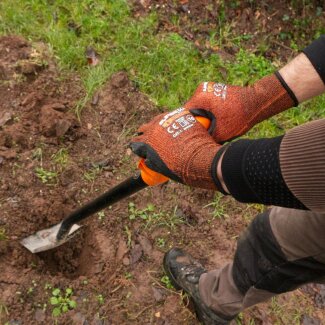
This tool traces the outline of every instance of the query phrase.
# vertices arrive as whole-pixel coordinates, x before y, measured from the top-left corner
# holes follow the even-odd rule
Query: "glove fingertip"
[[[146,158],[147,156],[147,147],[145,143],[141,142],[136,142],[136,139],[134,139],[129,145],[129,146],[133,153],[137,155],[142,158]]]

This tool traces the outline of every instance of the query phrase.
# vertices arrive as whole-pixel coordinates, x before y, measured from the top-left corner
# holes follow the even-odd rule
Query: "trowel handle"
[[[169,178],[152,170],[146,166],[144,157],[139,161],[138,166],[139,170],[140,168],[142,180],[149,186],[153,186],[167,182]],[[195,116],[196,120],[205,128],[208,130],[210,126],[211,122],[208,118],[203,117],[199,116]]]
[[[75,224],[90,216],[95,213],[100,211],[105,208],[110,206],[115,203],[143,189],[148,186],[142,179],[140,173],[127,179],[106,192],[92,201],[89,202],[85,205],[73,212],[62,221],[61,226],[58,232],[57,236],[57,240],[64,238],[69,232],[73,224]]]

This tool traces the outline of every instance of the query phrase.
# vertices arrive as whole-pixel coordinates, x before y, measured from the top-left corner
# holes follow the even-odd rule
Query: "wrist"
[[[295,95],[299,103],[303,102],[324,92],[325,88],[324,84],[320,76],[315,69],[311,62],[305,54],[301,53],[294,59],[281,69],[279,71],[280,77],[281,75],[285,82]]]
[[[224,181],[222,173],[222,164],[223,158],[226,152],[227,149],[227,147],[221,155],[219,160],[217,164],[217,177],[219,181],[222,188],[226,194],[230,194],[230,193]]]

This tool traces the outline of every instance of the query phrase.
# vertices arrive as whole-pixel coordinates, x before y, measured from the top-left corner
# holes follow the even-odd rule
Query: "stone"
[[[158,289],[154,287],[152,287],[153,295],[156,302],[160,302],[164,300],[164,295],[162,294],[161,290]]]
[[[45,318],[46,318],[46,316],[45,312],[41,309],[36,309],[34,317],[37,322],[40,323],[44,322]]]
[[[130,253],[130,264],[134,264],[138,262],[142,256],[143,254],[143,250],[141,246],[142,245],[136,244],[132,249]]]
[[[56,131],[56,135],[57,137],[61,137],[66,134],[69,129],[71,126],[72,125],[70,121],[63,119],[61,119],[57,121],[55,131]]]
[[[152,250],[153,248],[151,243],[148,238],[145,237],[141,235],[138,238],[138,240],[141,246],[143,251],[145,254],[146,255],[150,256],[152,252]]]
[[[128,251],[128,248],[126,242],[122,239],[120,239],[119,242],[118,247],[116,253],[116,257],[117,261],[121,261],[125,255]]]

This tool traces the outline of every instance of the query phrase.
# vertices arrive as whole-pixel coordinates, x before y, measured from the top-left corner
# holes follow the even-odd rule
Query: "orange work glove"
[[[216,174],[216,168],[217,154],[221,146],[214,141],[207,131],[194,117],[191,113],[183,108],[180,108],[169,113],[160,114],[147,124],[140,127],[138,131],[139,135],[132,139],[130,146],[133,152],[139,156],[145,159],[145,163],[149,168],[174,180],[191,186],[209,189],[217,189],[216,184],[219,185]]]
[[[295,105],[298,105],[296,97],[278,73],[265,77],[251,86],[243,87],[226,85],[221,83],[205,82],[199,85],[194,94],[184,106],[187,109],[194,115],[208,117],[212,122],[209,131],[217,142],[221,143],[228,141],[245,133],[256,124]]]

